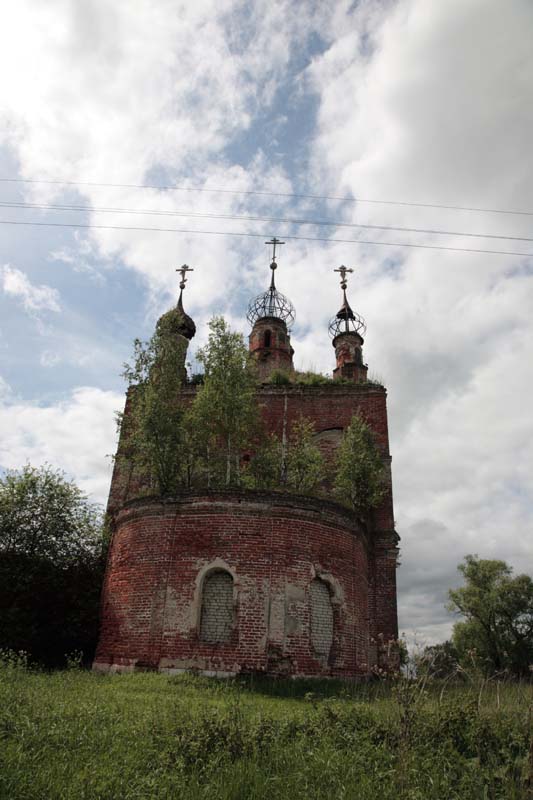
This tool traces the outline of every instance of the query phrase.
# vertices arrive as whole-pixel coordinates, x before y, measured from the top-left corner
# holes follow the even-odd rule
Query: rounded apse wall
[[[101,635],[93,668],[104,671],[124,671],[147,668],[168,671],[195,670],[206,674],[225,675],[254,672],[276,675],[353,677],[369,673],[369,571],[368,544],[364,530],[347,510],[330,502],[267,492],[232,492],[185,496],[173,501],[146,499],[128,503],[116,517],[103,591]]]

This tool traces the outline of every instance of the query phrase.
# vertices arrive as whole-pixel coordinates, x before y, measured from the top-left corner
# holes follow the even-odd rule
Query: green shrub
[[[312,371],[295,372],[295,382],[304,385],[324,385],[332,382],[332,378],[326,375]]]
[[[290,374],[282,369],[276,369],[271,372],[269,377],[268,382],[273,385],[290,385],[293,381]]]
[[[339,499],[348,505],[357,513],[364,515],[381,503],[386,491],[384,465],[372,431],[366,423],[358,416],[354,415],[349,426],[345,431],[336,456],[337,469],[335,479],[335,490]]]

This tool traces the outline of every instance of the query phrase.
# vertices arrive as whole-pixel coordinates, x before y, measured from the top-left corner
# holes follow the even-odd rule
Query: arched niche
[[[310,634],[310,644],[315,654],[325,661],[329,660],[334,636],[334,616],[330,584],[316,576],[311,582],[309,588]]]
[[[230,641],[234,625],[234,584],[232,575],[226,570],[218,568],[208,572],[202,583],[200,618],[200,640],[207,643],[214,644],[226,643]]]

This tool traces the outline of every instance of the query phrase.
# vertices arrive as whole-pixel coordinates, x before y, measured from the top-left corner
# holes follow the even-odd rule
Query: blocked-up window
[[[336,454],[338,448],[342,441],[343,433],[343,428],[333,428],[331,429],[327,429],[314,434],[313,439],[314,444],[316,444],[325,458],[330,461],[333,459]]]
[[[310,589],[310,611],[311,643],[314,650],[317,654],[327,659],[329,656],[333,639],[333,610],[329,588],[326,582],[319,579],[315,579],[311,582]]]
[[[201,640],[210,643],[220,643],[229,641],[233,622],[233,579],[229,573],[223,570],[216,570],[207,575],[203,584],[201,613],[200,636]]]

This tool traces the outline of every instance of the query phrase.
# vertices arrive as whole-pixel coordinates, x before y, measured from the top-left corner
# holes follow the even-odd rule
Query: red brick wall
[[[327,430],[346,428],[354,414],[360,415],[374,432],[387,465],[390,461],[389,451],[386,400],[386,389],[375,384],[339,384],[332,382],[324,385],[312,386],[308,385],[262,386],[258,394],[258,402],[268,431],[282,438],[284,430],[289,435],[293,424],[302,416],[309,418],[314,423],[317,434]],[[115,463],[108,506],[108,510],[112,515],[127,501],[137,496],[139,485],[147,486],[139,477],[132,474],[130,468],[121,461]],[[392,496],[383,505],[379,527],[393,528],[392,505]],[[196,393],[196,387],[186,387],[183,391],[184,402],[190,402]],[[124,414],[129,412],[130,396],[128,392]],[[125,444],[121,438],[118,450],[124,450]]]
[[[387,640],[396,634],[387,615],[380,615],[379,630],[369,622],[369,585],[374,588],[374,549],[360,525],[333,504],[269,493],[221,494],[185,497],[178,502],[137,501],[120,511],[109,557],[102,604],[102,631],[94,667],[102,669],[143,667],[174,669],[195,669],[217,673],[264,671],[283,674],[348,676],[368,674],[369,637],[381,632]],[[229,643],[212,645],[199,640],[200,585],[202,572],[208,565],[226,566],[235,577],[235,626]],[[309,586],[315,576],[322,577],[331,589],[334,618],[334,638],[328,664],[313,652],[310,642]]]
[[[347,427],[353,415],[358,414],[363,418],[375,433],[383,453],[388,455],[388,435],[386,401],[386,390],[378,385],[370,384],[339,384],[331,382],[323,385],[262,386],[258,398],[264,418],[270,430],[281,436],[284,417],[290,425],[302,415],[314,421],[316,433],[327,429]]]
[[[175,669],[192,668],[219,673],[252,670],[294,674],[350,676],[367,673],[380,654],[386,663],[385,643],[397,637],[396,587],[396,556],[385,389],[374,384],[330,384],[322,385],[263,386],[257,397],[267,429],[282,437],[302,415],[314,421],[316,434],[344,429],[357,412],[374,431],[387,468],[389,490],[380,507],[363,523],[332,502],[265,493],[181,498],[178,503],[161,503],[138,500],[122,506],[137,495],[143,478],[131,474],[124,461],[115,465],[108,507],[115,527],[102,601],[102,631],[95,664],[98,668],[142,666]],[[199,640],[198,577],[204,567],[218,558],[235,573],[237,625],[228,644],[209,645]],[[310,651],[308,587],[317,569],[332,575],[339,596],[334,596],[335,635],[328,665]],[[196,389],[187,386],[182,393],[188,403]]]
[[[249,337],[249,350],[256,363],[260,380],[266,380],[273,371],[277,369],[289,373],[293,371],[293,351],[285,322],[274,318],[262,318],[256,322]],[[267,346],[265,340],[265,335],[268,331],[270,342]]]
[[[367,380],[368,367],[363,363],[362,346],[364,341],[360,335],[354,332],[339,333],[333,341],[336,357],[336,367],[332,375],[337,379],[343,377],[358,382]]]
[[[386,400],[386,391],[383,387],[372,384],[331,384],[312,386],[262,386],[258,399],[267,430],[282,438],[284,429],[289,436],[293,423],[303,416],[314,422],[316,435],[331,429],[345,429],[355,414],[359,415],[374,432],[386,466],[389,491],[380,506],[373,514],[373,527],[380,530],[394,530],[394,524],[390,462]]]

